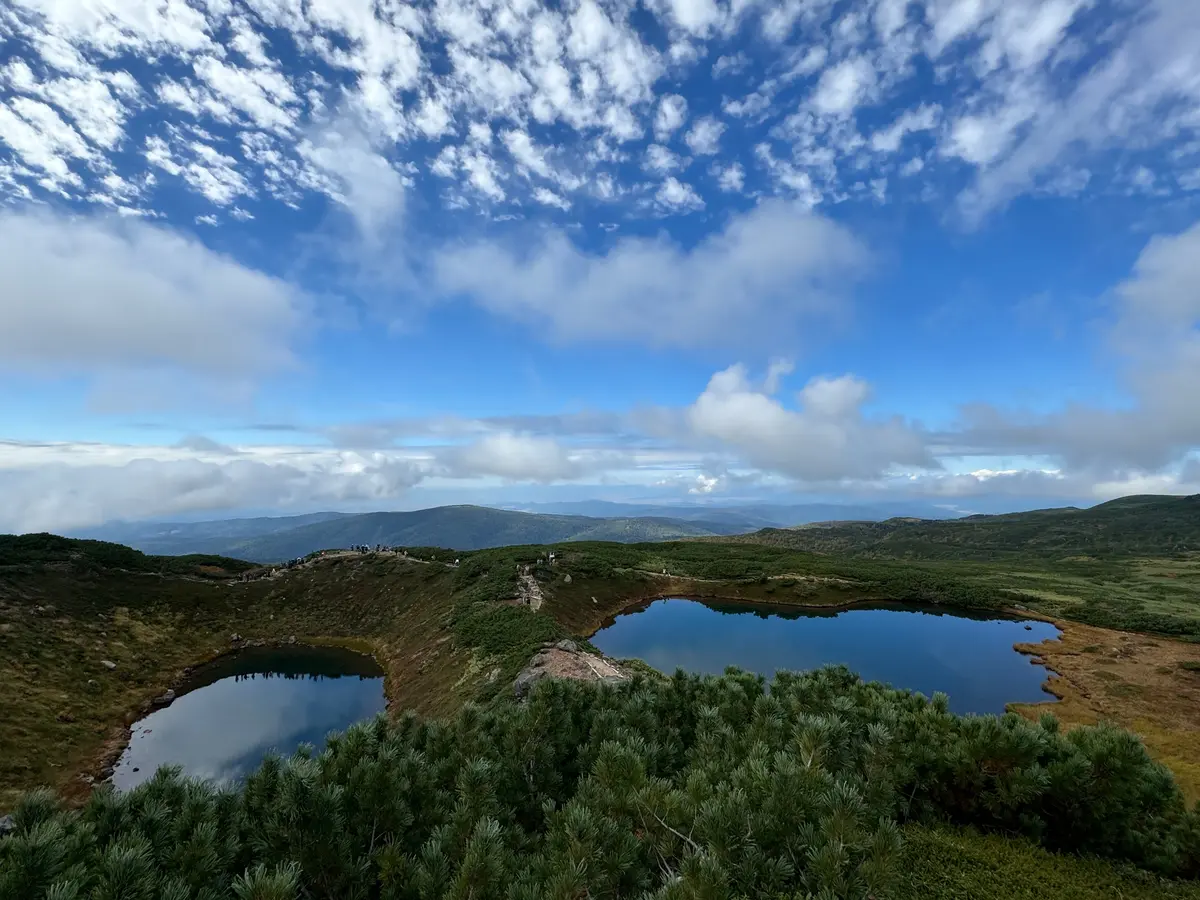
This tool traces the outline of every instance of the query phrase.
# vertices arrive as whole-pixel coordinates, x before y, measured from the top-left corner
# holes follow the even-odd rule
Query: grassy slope
[[[849,559],[901,560],[975,586],[1023,593],[1027,604],[1042,613],[1104,627],[1200,638],[1200,495],[1191,497],[1129,497],[1085,510],[1051,510],[944,521],[892,520],[881,523],[840,523],[763,531],[724,540]]]
[[[1200,552],[1200,494],[1191,497],[1141,496],[1123,498],[1083,510],[1068,508],[947,520],[892,519],[882,522],[839,522],[782,529],[765,529],[745,539],[812,552],[841,553],[933,560],[940,559],[999,561],[1015,556],[1053,558],[1084,555],[1105,558],[1152,556],[1157,557]]]
[[[1023,839],[981,834],[972,830],[910,826],[905,828],[902,862],[898,865],[900,883],[891,895],[892,900],[1096,900],[1111,898],[1125,900],[1200,900],[1200,884],[1166,881],[1149,874],[1101,860],[1079,858],[1051,853]]]

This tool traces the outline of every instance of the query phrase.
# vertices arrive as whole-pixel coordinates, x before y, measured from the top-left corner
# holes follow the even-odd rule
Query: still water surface
[[[836,612],[801,610],[749,604],[723,604],[681,599],[658,600],[617,617],[590,640],[609,657],[639,658],[667,674],[681,668],[689,672],[719,674],[729,665],[770,676],[777,670],[807,670],[830,664],[845,664],[865,678],[931,696],[936,690],[947,693],[951,710],[960,713],[1002,713],[1007,702],[1043,702],[1054,699],[1041,688],[1048,671],[1013,649],[1014,642],[1039,642],[1060,635],[1055,625],[1036,621],[976,617],[911,606],[874,604]]]
[[[359,720],[371,717],[384,710],[383,672],[371,657],[335,648],[292,646],[248,648],[198,669],[173,702],[133,724],[131,740],[114,771],[113,781],[118,789],[128,789],[151,777],[160,765],[181,765],[185,774],[224,783],[236,782],[255,769],[271,749],[287,757],[304,742],[321,748],[329,731],[340,731]]]

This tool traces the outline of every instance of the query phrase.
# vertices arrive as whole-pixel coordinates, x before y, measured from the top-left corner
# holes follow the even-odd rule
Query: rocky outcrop
[[[538,682],[546,678],[564,678],[611,683],[627,680],[629,675],[607,658],[581,650],[576,643],[570,640],[562,640],[554,644],[543,647],[531,660],[528,666],[518,675],[513,685],[514,694],[519,698],[525,697]]]

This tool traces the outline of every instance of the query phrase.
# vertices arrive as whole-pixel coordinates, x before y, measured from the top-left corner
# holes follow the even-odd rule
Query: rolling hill
[[[70,533],[72,537],[118,543],[130,546],[149,554],[176,555],[195,553],[217,553],[235,543],[306,525],[326,522],[346,517],[351,514],[336,512],[318,512],[304,515],[276,517],[266,516],[192,522],[114,522],[88,529],[77,529]]]
[[[995,560],[1018,555],[1046,557],[1089,556],[1097,557],[1170,556],[1200,551],[1200,494],[1186,497],[1141,495],[1117,499],[1086,509],[1067,507],[998,515],[979,515],[949,520],[895,518],[879,522],[864,521],[817,523],[782,529],[765,529],[733,539],[819,553],[919,559]]]
[[[522,544],[549,544],[573,541],[607,541],[633,543],[727,534],[745,530],[736,524],[643,517],[602,518],[528,513],[473,506],[447,506],[408,512],[379,512],[353,515],[328,513],[277,519],[234,520],[188,525],[128,525],[113,529],[94,529],[88,536],[121,541],[144,552],[162,555],[200,553],[222,555],[262,562],[276,562],[306,555],[316,550],[360,545],[433,546],[454,550],[470,550]]]

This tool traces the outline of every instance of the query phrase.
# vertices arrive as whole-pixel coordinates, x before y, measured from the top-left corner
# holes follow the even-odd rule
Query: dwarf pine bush
[[[221,790],[166,769],[126,794],[100,789],[81,810],[63,811],[47,791],[29,793],[14,814],[14,833],[0,841],[0,900],[298,900],[376,900],[619,897],[690,900],[748,897],[875,898],[887,892],[900,850],[899,822],[945,820],[1030,836],[1050,848],[1113,857],[1172,875],[1196,876],[1200,825],[1167,772],[1149,759],[1137,738],[1109,727],[1059,733],[1053,720],[954,716],[944,702],[864,683],[843,668],[779,675],[770,686],[759,676],[637,678],[616,687],[547,680],[522,705],[468,706],[451,722],[377,718],[331,738],[321,752],[269,759],[237,789]]]

